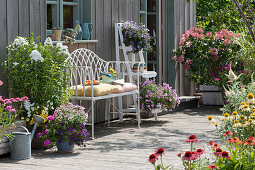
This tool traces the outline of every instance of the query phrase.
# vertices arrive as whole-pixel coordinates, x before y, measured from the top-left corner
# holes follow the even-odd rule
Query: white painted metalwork
[[[87,112],[91,111],[92,116],[92,120],[90,124],[92,127],[92,138],[94,138],[94,105],[98,99],[99,100],[106,99],[107,105],[112,103],[113,108],[118,111],[116,113],[114,110],[110,113],[110,109],[106,109],[107,114],[109,123],[109,114],[118,114],[122,116],[125,115],[136,115],[138,122],[138,127],[140,128],[140,110],[139,87],[139,68],[136,74],[128,71],[131,70],[129,62],[117,61],[105,61],[99,57],[93,52],[87,49],[82,48],[76,50],[71,53],[67,60],[71,63],[72,67],[71,68],[71,75],[70,86],[75,87],[75,95],[71,96],[71,99],[80,100],[80,104],[82,100],[90,100],[92,103],[91,107],[87,111]],[[102,96],[95,97],[93,94],[93,87],[96,85],[91,85],[92,90],[90,94],[85,94],[85,88],[84,83],[85,85],[86,80],[92,80],[94,79],[99,81],[101,73],[109,72],[110,68],[112,68],[118,72],[123,74],[123,78],[129,82],[132,83],[136,82],[138,89],[133,91],[127,92],[110,94]],[[128,95],[132,95],[133,97],[135,108],[135,113],[128,113],[128,109],[124,109],[121,107],[117,108],[111,100],[116,97],[120,98]],[[78,86],[83,84],[83,92],[82,96],[78,96]]]

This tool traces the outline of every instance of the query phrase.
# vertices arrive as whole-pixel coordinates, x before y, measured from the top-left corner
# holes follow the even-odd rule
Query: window
[[[153,50],[151,53],[145,54],[145,57],[147,61],[147,69],[151,71],[155,71],[158,72],[159,68],[159,55],[158,38],[158,14],[159,16],[158,7],[158,1],[154,0],[140,0],[140,18],[139,22],[142,24],[143,24],[150,30],[151,40],[151,45],[153,49]]]
[[[81,12],[83,8],[82,7],[84,3],[82,2],[85,0],[48,0],[46,1],[47,5],[47,33],[50,34],[53,27],[59,27],[63,29],[68,28],[74,28],[76,24],[76,21],[81,22],[82,20],[82,14]]]

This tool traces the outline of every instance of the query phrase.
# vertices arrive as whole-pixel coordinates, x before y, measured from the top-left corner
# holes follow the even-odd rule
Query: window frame
[[[74,24],[73,29],[76,24],[75,21],[75,17],[78,21],[82,21],[83,20],[83,16],[81,12],[82,11],[83,1],[81,0],[74,0],[74,2],[69,2],[62,0],[53,0],[55,1],[50,0],[46,0],[46,7],[48,4],[55,5],[56,5],[57,14],[56,21],[57,19],[56,23],[57,23],[56,27],[60,27],[63,31],[63,19],[64,21],[63,11],[64,5],[74,6],[74,15],[73,22]],[[52,30],[48,30],[46,26],[46,30],[47,36],[51,34],[52,34]],[[46,24],[47,22],[47,6],[46,8]]]

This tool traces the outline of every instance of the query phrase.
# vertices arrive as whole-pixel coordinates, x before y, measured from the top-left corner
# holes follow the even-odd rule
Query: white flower
[[[33,60],[37,62],[38,61],[43,62],[44,60],[44,58],[42,58],[41,53],[36,50],[33,50],[30,55],[29,58],[30,56],[32,61]]]
[[[229,74],[228,77],[231,82],[232,82],[237,79],[237,77],[232,70],[230,66]]]
[[[63,44],[61,43],[57,43],[56,46],[57,47],[60,49],[60,52],[57,52],[60,54],[69,55],[68,48],[67,46],[63,46]]]
[[[49,37],[45,40],[44,45],[45,46],[49,46],[53,47],[53,43],[50,37]]]
[[[19,63],[15,62],[12,64],[15,66],[19,65]]]
[[[24,45],[28,45],[28,41],[27,43],[26,38],[18,36],[15,40],[14,39],[13,45],[22,46]]]

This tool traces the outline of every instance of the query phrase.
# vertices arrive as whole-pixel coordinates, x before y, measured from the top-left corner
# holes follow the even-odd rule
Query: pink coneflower
[[[198,159],[197,155],[193,154],[191,153],[193,152],[188,151],[187,150],[182,158],[184,160],[188,160],[189,161],[193,160]]]
[[[217,157],[221,157],[222,153],[222,149],[219,148],[218,147],[214,153],[214,155],[219,156]]]
[[[208,167],[208,168],[213,169],[217,169],[217,166],[215,165],[211,165],[209,166]]]
[[[158,156],[157,158],[156,154],[151,154],[149,157],[148,161],[153,164],[155,164],[156,160],[158,160]]]
[[[214,81],[218,82],[219,80],[220,82],[220,78],[216,77],[214,77]]]
[[[228,136],[233,135],[233,133],[228,131],[227,130],[223,136]]]
[[[223,159],[231,159],[231,157],[230,157],[228,152],[224,151],[223,151],[221,155]]]
[[[213,141],[209,141],[208,144],[209,145],[211,146],[215,144]]]
[[[24,101],[22,102],[27,101],[28,101],[28,97],[27,96],[23,96],[21,99],[21,101]]]
[[[180,153],[176,155],[179,157],[181,157],[181,153]]]
[[[200,155],[204,153],[204,150],[202,149],[197,149],[196,152],[199,156]]]
[[[185,141],[188,143],[190,143],[199,142],[199,141],[196,137],[195,135],[191,135],[188,137],[190,138]]]
[[[220,146],[218,144],[214,143],[215,144],[211,147],[215,148],[219,148]]]
[[[158,150],[154,153],[158,156],[163,156],[161,155],[165,153],[165,152],[163,148],[158,148]]]

